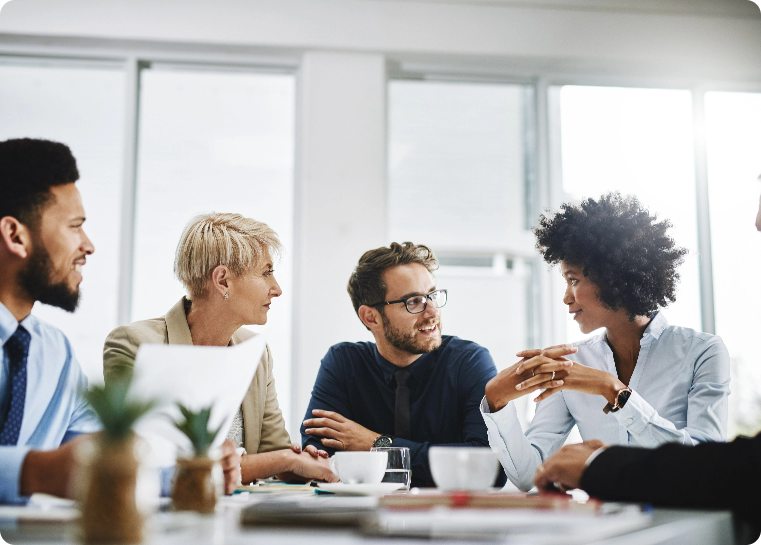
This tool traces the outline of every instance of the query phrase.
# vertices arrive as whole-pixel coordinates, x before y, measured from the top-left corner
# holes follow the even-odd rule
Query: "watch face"
[[[619,408],[623,408],[630,397],[632,392],[630,391],[632,390],[624,390],[619,393],[617,400],[617,403],[619,407]]]
[[[390,447],[392,444],[392,439],[388,436],[383,435],[377,438],[376,438],[373,444],[374,447]]]

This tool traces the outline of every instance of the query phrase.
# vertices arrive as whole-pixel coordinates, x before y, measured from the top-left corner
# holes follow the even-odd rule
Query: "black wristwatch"
[[[626,403],[632,394],[632,390],[627,387],[618,391],[615,400],[614,406],[609,403],[605,406],[603,410],[606,414],[610,412],[616,412],[625,406]]]
[[[380,435],[374,440],[373,445],[374,448],[381,447],[391,447],[394,437],[386,435]]]

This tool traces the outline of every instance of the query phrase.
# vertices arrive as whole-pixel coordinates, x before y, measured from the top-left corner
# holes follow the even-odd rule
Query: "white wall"
[[[559,70],[598,68],[620,73],[647,72],[675,76],[697,75],[718,78],[760,78],[761,66],[757,61],[761,43],[759,11],[747,0],[727,2],[694,2],[696,15],[690,15],[689,4],[682,1],[645,2],[646,9],[634,9],[636,2],[599,1],[557,2],[503,2],[436,2],[376,0],[230,0],[217,2],[197,0],[15,0],[5,5],[0,16],[0,32],[60,36],[79,36],[286,48],[383,52],[400,59],[424,56],[457,56],[463,64],[501,64],[506,60],[519,61],[527,69],[541,65]]]
[[[385,244],[385,64],[383,56],[375,54],[333,53],[315,51],[304,54],[300,75],[298,166],[296,189],[296,221],[297,243],[295,264],[297,288],[294,297],[294,337],[298,340],[294,350],[292,376],[293,422],[298,422],[304,415],[320,360],[330,346],[341,341],[372,340],[356,316],[346,290],[348,279],[362,252]],[[294,424],[292,435],[298,430]]]

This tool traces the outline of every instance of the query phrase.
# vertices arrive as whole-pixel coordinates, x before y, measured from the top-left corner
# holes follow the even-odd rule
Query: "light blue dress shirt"
[[[20,323],[31,335],[27,367],[27,387],[23,418],[17,446],[0,446],[0,503],[20,503],[27,499],[19,495],[19,479],[23,460],[29,450],[53,450],[79,434],[97,431],[101,428],[96,416],[82,396],[87,387],[87,379],[74,355],[69,341],[61,331],[30,314]],[[8,394],[9,363],[5,348],[5,344],[15,332],[19,324],[9,310],[0,302],[0,343],[2,347],[0,373],[0,408],[6,403]]]
[[[726,437],[730,370],[729,355],[720,337],[686,328],[669,325],[662,313],[654,315],[641,340],[639,356],[629,384],[633,393],[622,410],[606,414],[602,411],[608,402],[602,397],[564,389],[539,403],[533,421],[524,436],[514,403],[509,403],[499,411],[490,414],[486,398],[482,400],[481,411],[487,427],[490,445],[496,451],[509,478],[519,489],[530,490],[537,467],[563,445],[573,426],[577,425],[583,440],[598,439],[609,445],[635,446],[652,448],[668,442],[692,445],[707,441],[724,441]],[[575,344],[579,352],[566,357],[576,362],[617,375],[613,355],[604,333]]]

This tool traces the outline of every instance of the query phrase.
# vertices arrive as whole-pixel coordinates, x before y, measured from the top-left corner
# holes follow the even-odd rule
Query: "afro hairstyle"
[[[622,196],[617,191],[602,196],[599,200],[585,199],[579,205],[563,204],[560,211],[552,215],[541,215],[538,226],[533,231],[537,238],[536,246],[547,263],[553,265],[563,261],[570,265],[582,268],[583,275],[591,280],[598,288],[597,295],[602,304],[613,310],[625,309],[631,321],[636,316],[649,316],[675,300],[676,286],[679,280],[678,268],[688,250],[678,246],[666,232],[673,225],[667,220],[661,221],[642,206],[635,196]]]

